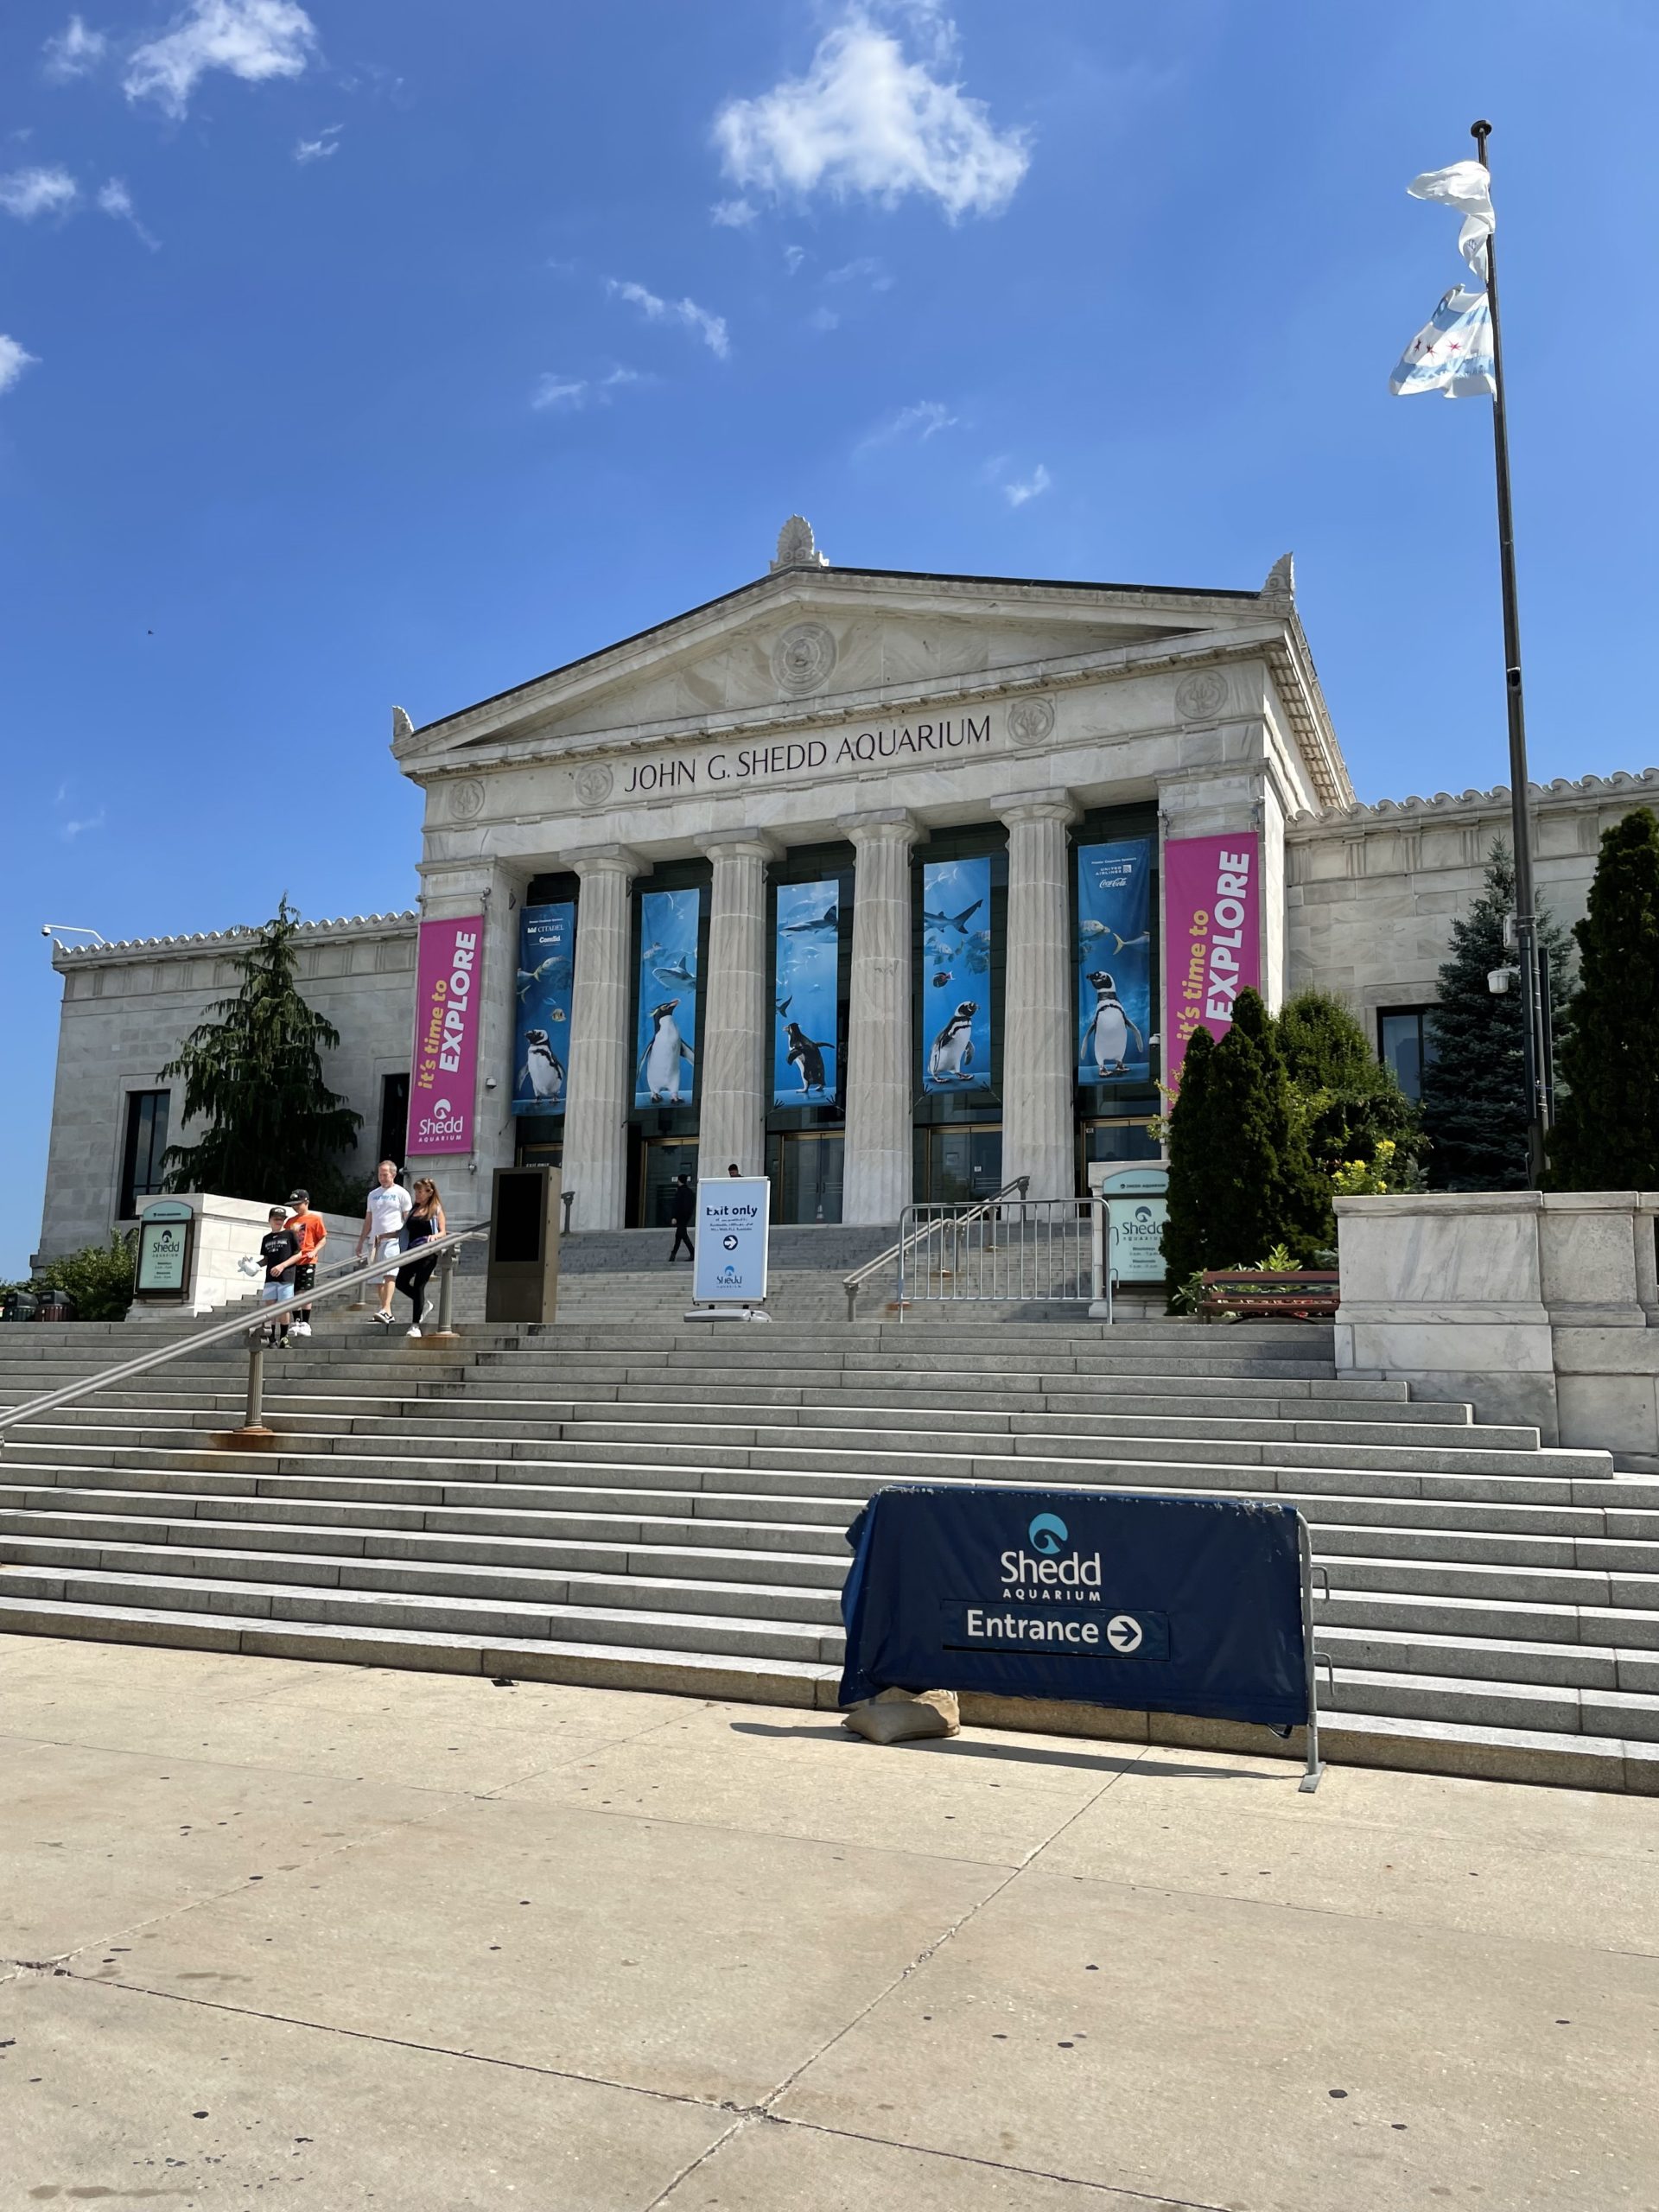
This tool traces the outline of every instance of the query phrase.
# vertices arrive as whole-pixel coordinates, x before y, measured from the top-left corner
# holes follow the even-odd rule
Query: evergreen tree
[[[1514,911],[1515,874],[1509,847],[1501,842],[1493,844],[1485,874],[1485,889],[1452,925],[1452,951],[1439,972],[1439,998],[1433,1013],[1434,1058],[1425,1067],[1422,1122],[1430,1145],[1429,1177],[1433,1187],[1457,1191],[1525,1188],[1528,1178],[1522,995],[1517,985],[1502,995],[1491,992],[1488,972],[1514,964],[1514,953],[1503,944],[1503,922]],[[1539,906],[1538,940],[1549,955],[1552,1022],[1560,1031],[1568,999],[1570,954],[1566,934]]]
[[[1170,1122],[1169,1211],[1162,1243],[1172,1285],[1179,1285],[1195,1271],[1254,1265],[1281,1241],[1302,1252],[1309,1242],[1308,1216],[1314,1204],[1306,1178],[1306,1155],[1296,1149],[1288,1082],[1270,1016],[1255,992],[1240,993],[1232,1025],[1219,1044],[1198,1032],[1189,1045]],[[1329,1214],[1328,1186],[1322,1205]]]
[[[1585,918],[1573,930],[1580,951],[1580,985],[1567,1008],[1558,1058],[1567,1090],[1549,1141],[1552,1184],[1564,1189],[1607,1190],[1659,1188],[1659,823],[1650,810],[1638,808],[1604,832]]]
[[[1309,989],[1287,1000],[1278,1017],[1278,1032],[1291,1079],[1299,1097],[1309,1152],[1317,1167],[1327,1177],[1356,1158],[1375,1163],[1380,1141],[1391,1142],[1390,1174],[1395,1187],[1408,1187],[1426,1147],[1418,1112],[1391,1071],[1374,1053],[1366,1033],[1344,1001],[1331,995]]]
[[[251,946],[236,960],[244,980],[235,995],[217,1001],[160,1077],[184,1078],[184,1118],[207,1123],[197,1142],[168,1147],[166,1187],[198,1190],[234,1198],[281,1199],[296,1185],[309,1189],[315,1202],[334,1194],[340,1156],[354,1147],[360,1120],[322,1081],[321,1052],[339,1046],[339,1033],[299,994],[294,941],[298,918],[283,897],[277,915],[257,931]]]
[[[1217,1045],[1208,1031],[1199,1027],[1190,1039],[1180,1071],[1180,1083],[1168,1121],[1168,1155],[1167,1213],[1160,1243],[1170,1286],[1178,1287],[1207,1265],[1210,1171],[1216,1152],[1208,1090]]]
[[[1335,1242],[1335,1222],[1329,1178],[1320,1172],[1310,1149],[1307,1111],[1292,1081],[1281,1026],[1255,990],[1241,991],[1234,1010],[1234,1032],[1242,1032],[1254,1046],[1261,1063],[1257,1082],[1269,1122],[1271,1150],[1278,1166],[1277,1186],[1264,1193],[1273,1210],[1275,1225],[1256,1256],[1278,1242],[1287,1244],[1304,1265],[1316,1251]]]

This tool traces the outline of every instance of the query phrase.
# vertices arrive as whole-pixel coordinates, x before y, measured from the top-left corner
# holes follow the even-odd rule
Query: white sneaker
[[[422,1329],[417,1324],[410,1326],[406,1332],[406,1337],[410,1338],[419,1338],[422,1335]]]
[[[394,1318],[389,1311],[377,1310],[374,1317],[377,1322],[382,1325],[389,1328],[392,1325]]]

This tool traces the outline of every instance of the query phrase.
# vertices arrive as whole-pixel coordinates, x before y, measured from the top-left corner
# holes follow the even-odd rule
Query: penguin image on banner
[[[1083,1086],[1116,1083],[1149,1084],[1153,1080],[1151,1000],[1152,948],[1150,925],[1153,842],[1146,836],[1080,847],[1077,852],[1077,913],[1076,946],[1079,1034],[1077,1081]]]
[[[837,1039],[840,968],[840,886],[835,879],[778,886],[776,895],[774,1007],[773,1104],[779,1107],[823,1106],[836,1103],[840,1065]]]
[[[635,1104],[639,1107],[684,1105],[693,1101],[699,987],[698,967],[702,894],[696,888],[645,893],[640,899],[640,957],[638,979]]]
[[[515,1065],[512,1108],[514,1116],[556,1116],[564,1113],[567,1072],[563,1047],[568,1037],[575,969],[575,906],[573,901],[524,907],[521,912],[517,983]]]
[[[922,1085],[926,1093],[982,1090],[991,1085],[991,859],[988,855],[963,860],[928,863],[923,869],[924,965],[921,994]]]

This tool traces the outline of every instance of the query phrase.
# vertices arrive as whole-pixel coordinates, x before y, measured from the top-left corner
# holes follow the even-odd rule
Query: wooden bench
[[[1267,1317],[1308,1320],[1333,1319],[1338,1304],[1338,1276],[1336,1271],[1314,1270],[1269,1273],[1249,1270],[1205,1271],[1198,1311],[1206,1320],[1221,1315],[1255,1319]]]

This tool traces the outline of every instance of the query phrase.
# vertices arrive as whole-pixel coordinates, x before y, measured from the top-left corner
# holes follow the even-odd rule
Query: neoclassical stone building
[[[465,1128],[431,1163],[449,1185],[519,1159],[559,1159],[581,1230],[655,1224],[677,1172],[765,1169],[780,1220],[893,1223],[911,1197],[963,1198],[1026,1173],[1039,1195],[1082,1189],[1089,1162],[1147,1156],[1159,1090],[1192,1023],[1224,1024],[1229,990],[1258,979],[1271,1001],[1309,983],[1344,994],[1413,1084],[1451,919],[1471,898],[1509,810],[1503,790],[1357,804],[1297,611],[1288,557],[1258,590],[1202,590],[832,568],[793,518],[765,575],[687,613],[421,728],[394,709],[393,760],[425,795],[419,912],[305,926],[303,986],[343,1033],[331,1078],[365,1119],[361,1158],[420,1156],[419,1128]],[[159,1068],[231,977],[238,933],[56,951],[66,985],[41,1254],[104,1236],[156,1186],[161,1147],[181,1134]],[[440,1101],[452,1123],[409,1114],[419,925],[476,918],[479,938],[467,1096]],[[1535,790],[1540,888],[1562,919],[1580,912],[1601,827],[1659,790],[1655,771]]]

